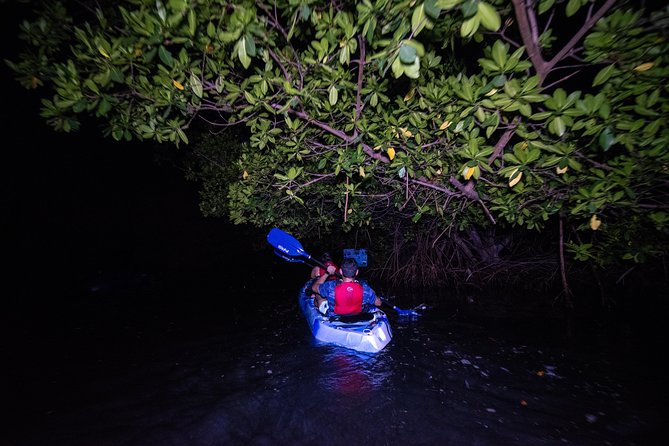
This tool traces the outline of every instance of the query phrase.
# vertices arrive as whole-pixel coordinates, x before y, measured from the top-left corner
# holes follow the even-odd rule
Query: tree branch
[[[321,121],[311,118],[306,112],[295,110],[290,107],[287,111],[301,118],[307,122],[314,125],[331,134],[341,139],[348,144],[352,144],[358,142],[359,138],[347,135],[346,133],[331,126]],[[386,164],[390,162],[390,160],[382,154],[374,151],[372,147],[365,143],[361,143],[364,152],[370,157],[378,160]],[[284,106],[280,104],[268,104],[275,109],[280,109]]]
[[[543,81],[546,62],[542,56],[538,41],[533,38],[531,22],[536,22],[536,17],[533,10],[528,4],[526,0],[512,0],[514,10],[522,40],[532,63],[539,76]],[[531,15],[534,17],[531,21],[529,17]]]
[[[364,71],[365,57],[365,41],[360,34],[358,37],[359,46],[360,50],[358,64],[358,78],[357,82],[356,103],[356,112],[354,122],[355,136],[357,136],[357,124],[362,112],[361,92],[362,88]]]
[[[508,143],[514,134],[518,124],[515,120],[507,129],[502,135],[496,144],[493,152],[487,161],[489,165],[502,154],[504,148]]]
[[[570,52],[581,39],[609,9],[611,9],[616,2],[616,0],[607,0],[594,15],[590,17],[566,44],[551,60],[546,63],[546,74],[561,60]],[[515,5],[517,0],[513,0]]]

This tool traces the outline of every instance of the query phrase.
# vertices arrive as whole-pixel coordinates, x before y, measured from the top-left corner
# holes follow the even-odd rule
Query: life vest
[[[335,288],[335,299],[334,314],[344,315],[357,314],[362,313],[363,293],[363,288],[361,284],[357,282],[340,282]]]
[[[327,270],[322,268],[323,267],[318,267],[318,277],[323,276],[321,275],[327,274]],[[334,262],[330,261],[325,262],[325,267],[332,266],[335,268],[335,272],[338,268],[337,266]]]

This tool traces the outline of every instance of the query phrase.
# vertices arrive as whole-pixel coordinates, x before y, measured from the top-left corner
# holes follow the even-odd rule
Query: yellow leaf
[[[510,177],[509,186],[512,187],[516,185],[521,179],[523,174],[522,172],[519,172],[519,168],[516,168],[512,173]]]
[[[415,93],[415,89],[412,88],[405,96],[403,99],[405,103],[412,99]]]
[[[247,179],[249,175],[247,171],[245,170],[243,173],[242,177],[244,178],[242,179]]]
[[[359,166],[359,175],[363,177],[365,177],[366,176],[364,168],[361,166]]]
[[[394,148],[390,147],[389,147],[387,151],[388,157],[389,155],[390,160],[393,160],[395,156],[395,152]]]
[[[528,144],[527,141],[523,141],[520,145],[520,149],[525,150],[528,148]]]
[[[475,170],[475,167],[465,167],[464,174],[464,176],[465,180],[469,180],[473,174]]]
[[[379,151],[381,149],[381,145],[378,145],[374,147],[373,150],[375,151]]]
[[[110,59],[110,55],[108,53],[104,48],[100,47],[98,49],[100,53],[101,54],[105,57],[109,59]]]
[[[348,214],[351,214],[353,210],[351,209],[353,208],[349,208],[347,211]]]
[[[447,120],[443,122],[439,128],[440,130],[444,130],[448,128],[451,124],[451,123],[452,122]]]
[[[484,95],[487,96],[488,96],[488,97],[493,95],[498,92],[498,89],[497,88],[493,88],[493,89],[489,91],[489,92]]]
[[[565,168],[561,168],[558,166],[556,166],[556,173],[559,174],[563,174],[567,172],[568,170],[568,166],[563,167]]]
[[[133,53],[134,57],[139,57],[143,55],[143,52],[141,48],[135,48],[134,52]]]
[[[411,137],[413,136],[412,132],[407,129],[409,128],[404,127],[402,128],[400,128],[401,134],[406,137]]]
[[[639,65],[632,70],[639,72],[644,72],[650,69],[654,66],[654,63],[652,62],[647,62],[649,63],[644,63]]]
[[[598,218],[596,214],[593,214],[590,220],[590,226],[593,231],[598,230],[601,224],[601,220]]]
[[[184,86],[179,82],[175,80],[172,81],[172,82],[175,87],[180,90],[184,90]]]

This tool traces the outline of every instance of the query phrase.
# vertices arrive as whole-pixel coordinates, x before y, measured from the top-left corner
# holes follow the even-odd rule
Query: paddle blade
[[[295,257],[291,257],[275,249],[274,253],[279,257],[289,262],[300,263],[305,263],[305,260],[301,258]]]
[[[417,312],[416,309],[402,309],[388,302],[382,297],[378,296],[381,300],[382,304],[382,307],[385,307],[394,311],[401,317],[418,318],[416,317],[421,316],[421,313]]]
[[[305,257],[311,260],[311,256],[305,252],[299,241],[289,234],[277,228],[272,228],[267,236],[267,240],[277,251],[286,255],[289,257]]]
[[[420,316],[421,314],[412,309],[409,310],[403,309],[393,306],[393,307],[397,312],[399,316],[408,317],[414,318]]]

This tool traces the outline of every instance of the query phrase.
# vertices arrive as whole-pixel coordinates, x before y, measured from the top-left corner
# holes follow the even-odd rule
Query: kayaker
[[[328,252],[324,252],[321,256],[320,261],[325,265],[327,269],[323,269],[322,267],[318,266],[314,266],[311,271],[311,278],[314,279],[321,277],[322,275],[326,275],[330,276],[334,275],[338,268],[337,266],[333,261],[331,256]]]
[[[367,311],[373,306],[381,307],[381,300],[376,295],[373,289],[365,282],[358,282],[356,279],[359,271],[357,262],[352,258],[345,258],[339,270],[342,278],[334,281],[327,281],[327,275],[324,274],[314,281],[311,289],[316,293],[314,304],[322,314],[352,315]]]

